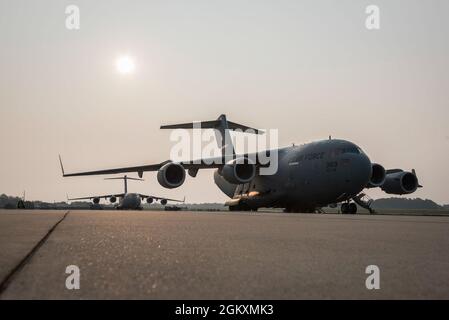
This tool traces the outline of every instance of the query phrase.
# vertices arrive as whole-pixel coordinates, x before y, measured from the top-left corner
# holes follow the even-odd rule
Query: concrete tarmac
[[[176,212],[152,211],[69,211],[54,211],[0,210],[0,299],[278,299],[432,299],[449,299],[449,217],[386,216],[319,214]],[[368,276],[365,272],[367,265],[377,265],[380,271],[380,290],[367,290],[365,283]],[[66,268],[71,264],[80,268],[80,290],[66,289]]]

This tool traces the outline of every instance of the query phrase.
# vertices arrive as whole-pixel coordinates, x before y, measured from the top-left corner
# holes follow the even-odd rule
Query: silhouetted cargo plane
[[[141,204],[141,200],[146,200],[149,204],[156,200],[160,200],[161,205],[166,205],[168,201],[179,202],[183,202],[186,200],[179,200],[160,197],[155,196],[151,195],[146,195],[138,193],[128,193],[127,182],[128,180],[132,180],[143,181],[143,179],[132,178],[125,176],[121,177],[111,178],[107,178],[104,180],[112,180],[119,179],[124,180],[124,193],[104,195],[73,198],[68,199],[69,201],[78,200],[91,200],[95,204],[99,204],[101,198],[109,199],[110,203],[115,203],[118,199],[118,204],[116,208],[120,210],[138,210],[142,209]],[[64,175],[64,171],[61,160],[61,168]]]
[[[363,201],[362,189],[379,187],[386,193],[399,195],[414,193],[420,186],[415,171],[408,172],[400,169],[385,170],[383,166],[372,162],[362,149],[350,141],[335,139],[322,140],[297,146],[291,146],[261,152],[266,156],[273,152],[277,152],[277,170],[271,175],[260,175],[261,168],[270,165],[261,161],[261,153],[236,155],[229,134],[229,130],[251,130],[251,133],[262,134],[259,130],[229,121],[222,115],[216,120],[200,122],[202,128],[210,128],[218,130],[217,143],[223,154],[220,158],[200,159],[196,161],[185,161],[175,162],[168,160],[157,164],[64,174],[64,177],[123,173],[128,172],[137,172],[140,178],[145,171],[158,171],[157,176],[158,181],[164,188],[175,188],[181,186],[185,180],[187,170],[190,176],[195,177],[199,169],[215,169],[214,176],[215,183],[231,200],[226,203],[230,210],[256,210],[261,207],[270,207],[285,208],[285,212],[313,212],[325,206],[341,203],[341,213],[356,213],[357,207],[354,202],[370,210],[369,202]],[[195,129],[195,123],[180,124],[161,126],[161,129]]]

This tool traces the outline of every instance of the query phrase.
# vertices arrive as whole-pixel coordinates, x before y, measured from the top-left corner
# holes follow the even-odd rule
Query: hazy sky
[[[28,199],[64,200],[67,192],[71,197],[122,191],[121,181],[104,181],[102,176],[62,179],[57,156],[62,153],[67,172],[159,162],[168,158],[170,148],[169,131],[158,130],[160,124],[213,119],[225,112],[230,120],[262,128],[279,128],[280,145],[306,142],[331,136],[353,141],[363,148],[372,160],[390,168],[416,169],[423,187],[413,197],[431,198],[441,203],[449,203],[449,98],[449,1],[391,1],[316,1],[60,1],[36,1],[0,0],[0,134],[1,138],[0,193],[19,195],[26,189]],[[224,201],[225,197],[213,183],[211,170],[204,170],[176,190],[163,189],[157,182],[155,173],[145,173],[145,182],[130,182],[130,191],[177,197],[186,196],[189,202]],[[81,29],[69,31],[65,26],[65,7],[71,4],[79,5],[81,13]],[[365,28],[366,8],[370,3],[380,7],[380,30],[370,31]],[[124,53],[135,60],[135,73],[126,75],[117,73],[115,60]],[[369,191],[370,196],[379,197],[382,193]]]

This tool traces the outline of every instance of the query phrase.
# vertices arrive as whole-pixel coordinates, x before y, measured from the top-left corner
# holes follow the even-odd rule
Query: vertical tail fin
[[[128,192],[127,181],[130,180],[144,181],[144,179],[128,177],[129,176],[125,175],[121,177],[106,178],[103,180],[124,180],[124,193],[126,194]]]
[[[235,151],[229,131],[232,130],[241,130],[245,132],[257,134],[263,134],[264,132],[260,130],[250,127],[229,121],[227,119],[225,114],[221,114],[216,120],[187,123],[168,125],[161,126],[160,129],[192,129],[196,128],[209,129],[214,129],[217,131],[215,133],[217,145],[222,151],[223,156],[235,155]]]
[[[215,126],[216,132],[215,130],[215,135],[218,147],[221,148],[223,158],[224,156],[230,155],[234,156],[235,154],[235,150],[231,140],[229,124],[226,118],[226,116],[227,115],[221,114],[217,120],[218,124]]]

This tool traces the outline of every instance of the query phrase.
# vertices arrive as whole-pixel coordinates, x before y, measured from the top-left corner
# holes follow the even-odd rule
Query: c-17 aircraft
[[[145,171],[157,171],[158,182],[165,188],[176,188],[184,183],[187,169],[190,176],[195,177],[199,169],[215,169],[214,181],[221,191],[231,198],[226,204],[230,210],[254,211],[261,207],[272,208],[284,208],[284,212],[315,212],[326,206],[341,203],[341,212],[354,214],[358,211],[355,202],[371,211],[369,203],[362,200],[364,188],[381,188],[385,193],[398,195],[414,193],[420,185],[415,170],[408,172],[401,169],[393,169],[385,170],[383,166],[372,162],[366,153],[359,147],[350,141],[331,138],[301,145],[263,151],[266,155],[276,151],[278,164],[275,174],[261,175],[261,168],[267,165],[261,162],[258,154],[236,154],[230,138],[229,130],[242,130],[256,134],[263,134],[259,130],[229,121],[222,115],[216,120],[199,122],[202,129],[215,129],[218,147],[222,150],[221,158],[202,159],[176,162],[169,160],[156,164],[63,174],[64,177],[137,172],[140,178]],[[198,123],[185,123],[161,126],[161,129],[194,129]]]
[[[141,200],[146,199],[146,202],[150,204],[155,200],[160,200],[161,205],[166,205],[168,201],[179,202],[183,202],[186,200],[179,200],[160,197],[155,196],[151,195],[146,195],[138,193],[128,193],[127,182],[129,180],[145,181],[142,179],[127,177],[125,174],[123,177],[107,178],[104,180],[115,180],[117,179],[124,180],[124,193],[85,197],[73,198],[68,199],[69,201],[80,200],[91,200],[95,204],[99,204],[101,198],[109,199],[110,203],[114,203],[118,200],[118,204],[115,209],[122,210],[138,210],[142,209],[141,204]],[[64,175],[64,170],[61,161],[61,168]]]

